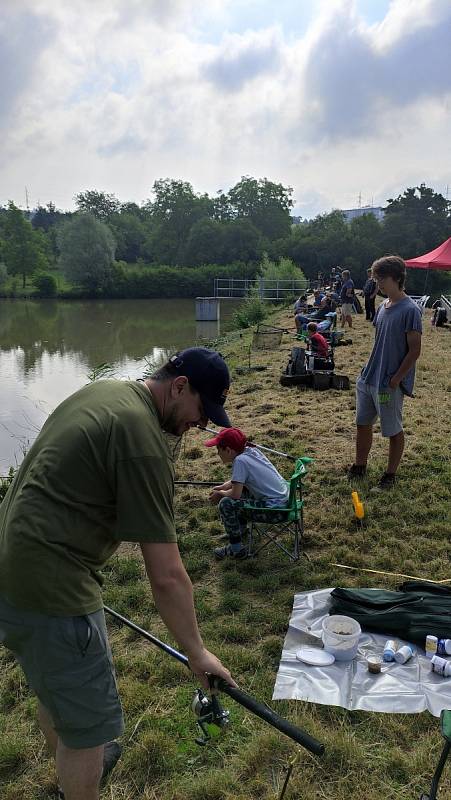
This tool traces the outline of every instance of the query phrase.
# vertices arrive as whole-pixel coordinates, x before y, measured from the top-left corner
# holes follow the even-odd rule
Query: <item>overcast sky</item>
[[[116,194],[121,201],[148,199],[154,179],[169,177],[190,181],[197,192],[226,191],[244,175],[263,177],[294,187],[295,212],[307,218],[334,208],[347,208],[370,203],[381,204],[406,188],[423,182],[451,197],[451,0],[69,0],[0,0],[0,205],[12,200],[23,208],[27,186],[31,207],[53,201],[60,209],[74,208],[74,194],[92,188]]]

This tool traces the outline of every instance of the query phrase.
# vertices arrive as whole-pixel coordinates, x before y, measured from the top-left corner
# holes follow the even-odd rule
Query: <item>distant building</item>
[[[363,206],[355,209],[342,210],[346,222],[350,222],[354,219],[362,216],[366,214],[373,214],[380,223],[384,218],[385,213],[382,207],[367,206]]]

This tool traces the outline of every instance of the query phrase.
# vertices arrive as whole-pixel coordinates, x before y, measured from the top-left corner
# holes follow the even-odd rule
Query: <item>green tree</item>
[[[349,226],[349,231],[350,237],[348,254],[343,259],[342,263],[351,268],[354,281],[359,285],[363,286],[367,276],[366,271],[371,265],[376,258],[380,257],[383,251],[382,239],[383,233],[382,225],[373,214],[369,213],[356,218],[352,220]]]
[[[37,269],[44,269],[48,265],[42,238],[34,232],[31,224],[25,217],[22,211],[10,201],[4,223],[4,240],[3,255],[9,274],[22,276],[23,288],[25,288],[27,276],[32,275]]]
[[[175,265],[185,263],[185,251],[190,229],[199,219],[212,217],[213,211],[213,205],[208,195],[196,195],[190,183],[181,180],[161,179],[156,181],[153,186],[154,199],[150,207],[151,213],[151,228],[145,244],[145,253],[152,261],[162,264]]]
[[[90,214],[76,214],[72,220],[64,224],[58,233],[58,243],[60,251],[59,263],[66,276],[72,283],[85,289],[91,294],[96,294],[106,289],[110,284],[113,273],[113,265],[115,253],[115,243],[113,235],[108,226]]]
[[[264,179],[256,179],[249,176],[243,176],[239,182],[229,190],[228,195],[229,203],[235,217],[240,218],[248,218],[269,241],[287,236],[291,228],[290,210],[293,205],[292,194],[292,188]]]
[[[38,296],[44,298],[51,298],[56,296],[57,292],[57,283],[55,277],[51,273],[43,272],[37,272],[33,277],[32,282]]]
[[[7,278],[8,275],[6,266],[4,263],[0,261],[0,288],[2,288],[6,282]]]
[[[260,261],[263,250],[261,233],[249,219],[237,219],[223,224],[224,248],[224,257],[228,263],[235,262],[254,263]]]
[[[144,225],[138,215],[130,211],[124,211],[122,206],[120,212],[111,216],[109,223],[112,229],[116,243],[116,259],[131,263],[135,263],[141,256],[141,249],[146,237],[146,230]]]
[[[185,264],[194,266],[210,264],[219,264],[223,263],[224,255],[224,226],[216,220],[204,218],[194,223],[191,227],[186,244],[185,253]]]
[[[120,207],[120,203],[114,194],[110,194],[93,190],[87,190],[76,195],[74,199],[78,210],[83,213],[90,214],[102,221],[108,221],[113,214],[117,213]]]
[[[350,255],[351,238],[350,228],[345,221],[343,213],[338,209],[327,214],[319,215],[314,219],[296,226],[289,237],[284,241],[282,250],[284,255],[288,256],[297,264],[301,266],[306,276],[311,279],[316,278],[318,271],[327,272],[334,266],[344,264],[346,257]]]
[[[419,186],[408,188],[395,199],[388,199],[383,226],[383,247],[386,252],[395,252],[406,258],[411,258],[433,249],[451,235],[451,205],[443,196],[424,184]]]

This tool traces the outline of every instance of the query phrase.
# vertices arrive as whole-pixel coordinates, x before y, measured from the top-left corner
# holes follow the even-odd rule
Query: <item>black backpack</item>
[[[286,375],[305,375],[307,371],[306,367],[305,350],[300,347],[294,347],[291,352],[291,356],[286,369]]]

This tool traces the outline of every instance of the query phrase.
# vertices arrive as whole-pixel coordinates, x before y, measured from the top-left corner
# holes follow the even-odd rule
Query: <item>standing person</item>
[[[404,448],[404,436],[402,423],[403,395],[412,396],[415,376],[415,365],[421,351],[422,320],[420,311],[415,303],[404,291],[406,268],[402,257],[390,255],[375,261],[372,266],[372,273],[380,290],[388,297],[378,308],[374,321],[376,332],[374,346],[368,361],[357,381],[356,388],[356,415],[357,433],[355,462],[348,472],[350,479],[365,475],[368,456],[372,446],[373,426],[379,416],[382,436],[389,438],[389,448],[387,468],[373,492],[392,488]]]
[[[209,498],[211,503],[218,504],[220,516],[229,538],[229,544],[214,549],[216,560],[221,560],[227,557],[238,559],[246,558],[247,550],[243,543],[243,537],[246,531],[246,517],[242,507],[250,502],[267,508],[283,506],[288,502],[289,490],[287,483],[268,459],[257,448],[247,444],[248,440],[245,434],[238,428],[229,428],[220,431],[215,437],[204,443],[207,447],[216,446],[220,458],[223,463],[232,466],[231,480],[213,488]],[[269,516],[265,511],[253,511],[253,517],[264,522],[277,522],[286,519],[286,512],[270,512]]]
[[[188,657],[192,671],[207,689],[207,673],[218,675],[233,685],[230,673],[203,644],[194,611],[192,584],[182,563],[177,545],[173,503],[174,463],[166,433],[180,437],[187,430],[210,419],[220,425],[230,425],[223,407],[230,381],[227,367],[220,354],[205,348],[189,348],[175,355],[145,382],[105,380],[92,383],[65,400],[51,414],[18,471],[0,507],[0,640],[17,658],[38,698],[39,724],[55,760],[64,800],[97,800],[108,744],[123,733],[123,721],[105,624],[99,571],[123,541],[139,542],[153,597],[162,619]]]
[[[376,281],[372,276],[372,270],[370,267],[367,271],[368,276],[363,289],[364,300],[365,304],[366,320],[373,321],[375,314],[375,300],[377,293],[377,285]]]
[[[342,273],[342,286],[340,291],[341,307],[341,323],[345,328],[345,323],[348,322],[349,328],[352,328],[352,315],[354,296],[354,283],[351,278],[349,270],[344,270]]]

